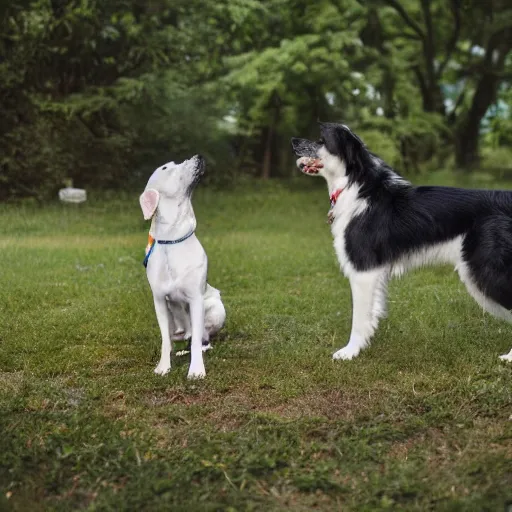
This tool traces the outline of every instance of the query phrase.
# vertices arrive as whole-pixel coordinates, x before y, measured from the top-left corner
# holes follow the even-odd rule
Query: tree
[[[184,93],[196,80],[200,73],[205,44],[199,44],[201,34],[190,20],[197,21],[200,3],[196,1],[153,0],[149,2],[134,0],[114,0],[108,3],[97,0],[35,0],[26,2],[15,1],[0,10],[0,55],[4,56],[0,64],[0,104],[3,114],[0,124],[0,147],[3,157],[0,163],[0,197],[27,196],[43,197],[61,185],[64,177],[71,177],[78,185],[115,186],[130,179],[135,168],[158,159],[150,153],[160,151],[160,158],[169,158],[173,145],[177,154],[184,154],[183,130],[175,119],[162,121],[163,116],[173,112],[194,111],[186,105],[202,103],[195,92]],[[191,142],[199,138],[194,134],[201,129],[199,121],[186,130]],[[203,105],[202,123],[210,115]],[[138,151],[142,140],[146,142],[143,152]],[[164,153],[163,138],[168,145]],[[156,125],[160,130],[156,137]]]
[[[496,100],[498,88],[511,75],[507,69],[510,65],[509,53],[512,48],[512,8],[509,2],[498,0],[490,2],[479,0],[382,0],[376,1],[369,0],[364,4],[379,7],[378,12],[383,30],[383,36],[409,63],[409,72],[414,78],[422,99],[424,112],[440,114],[451,129],[455,144],[456,164],[462,168],[471,168],[479,163],[478,148],[481,122],[489,108]],[[450,85],[457,90],[457,97],[451,102],[445,92]]]
[[[241,46],[238,53],[225,59],[229,72],[220,79],[231,97],[238,132],[257,141],[251,149],[253,155],[262,155],[260,175],[265,178],[275,175],[286,165],[287,157],[290,153],[289,136],[298,133],[307,134],[317,132],[316,120],[327,120],[332,116],[334,104],[343,104],[353,100],[352,90],[362,86],[361,75],[353,72],[351,63],[361,59],[365,51],[357,34],[362,26],[362,7],[354,0],[343,0],[336,3],[324,1],[314,3],[298,0],[274,0],[254,6],[254,16],[248,16],[246,22],[251,25],[246,45]],[[362,95],[355,102],[364,103],[367,99]],[[254,31],[253,18],[257,15],[258,22]]]
[[[470,167],[478,162],[482,121],[498,98],[509,103],[511,98],[503,93],[512,75],[512,7],[504,0],[286,0],[15,0],[0,4],[0,198],[31,195],[40,198],[53,193],[67,176],[80,186],[112,187],[138,180],[164,160],[183,158],[201,150],[221,176],[232,176],[233,169],[265,177],[286,176],[293,167],[289,136],[317,136],[317,120],[348,122],[377,153],[407,173],[418,172],[421,163],[436,157],[439,161],[454,152],[459,166]],[[501,133],[492,143],[507,141],[508,118],[494,116],[491,125]]]

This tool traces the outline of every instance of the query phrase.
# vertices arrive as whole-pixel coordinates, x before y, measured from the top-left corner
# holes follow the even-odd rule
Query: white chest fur
[[[340,194],[334,207],[332,212],[334,219],[331,225],[331,230],[334,240],[334,246],[341,269],[345,276],[348,277],[355,271],[349,260],[346,250],[345,233],[347,226],[354,217],[362,213],[367,209],[368,205],[367,200],[358,198],[359,192],[359,187],[352,185]]]

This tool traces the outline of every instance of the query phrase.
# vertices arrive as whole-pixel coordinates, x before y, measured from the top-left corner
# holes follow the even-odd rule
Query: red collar
[[[338,189],[330,195],[331,209],[335,205],[337,201],[339,196],[343,191],[344,189],[342,188],[340,188]]]

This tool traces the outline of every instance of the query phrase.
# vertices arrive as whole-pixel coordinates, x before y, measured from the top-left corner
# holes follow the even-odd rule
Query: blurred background
[[[145,185],[149,171],[169,160],[179,160],[201,151],[209,160],[209,179],[224,186],[246,177],[290,179],[296,172],[289,142],[290,136],[318,137],[317,121],[342,121],[356,131],[370,148],[411,179],[441,169],[465,175],[478,172],[502,180],[512,176],[512,5],[509,0],[7,0],[0,3],[0,200],[30,197],[44,201],[70,180],[76,187],[126,189]]]

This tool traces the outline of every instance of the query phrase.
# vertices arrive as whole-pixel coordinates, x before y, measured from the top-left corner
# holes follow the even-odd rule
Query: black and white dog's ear
[[[348,136],[352,138],[362,147],[364,147],[365,146],[363,141],[352,131],[351,131],[349,127],[345,125],[341,125],[343,129],[347,132]]]
[[[320,129],[323,140],[324,139],[327,150],[332,153],[337,155],[349,165],[353,162],[365,147],[363,141],[349,129],[346,125],[334,123],[320,123]]]

